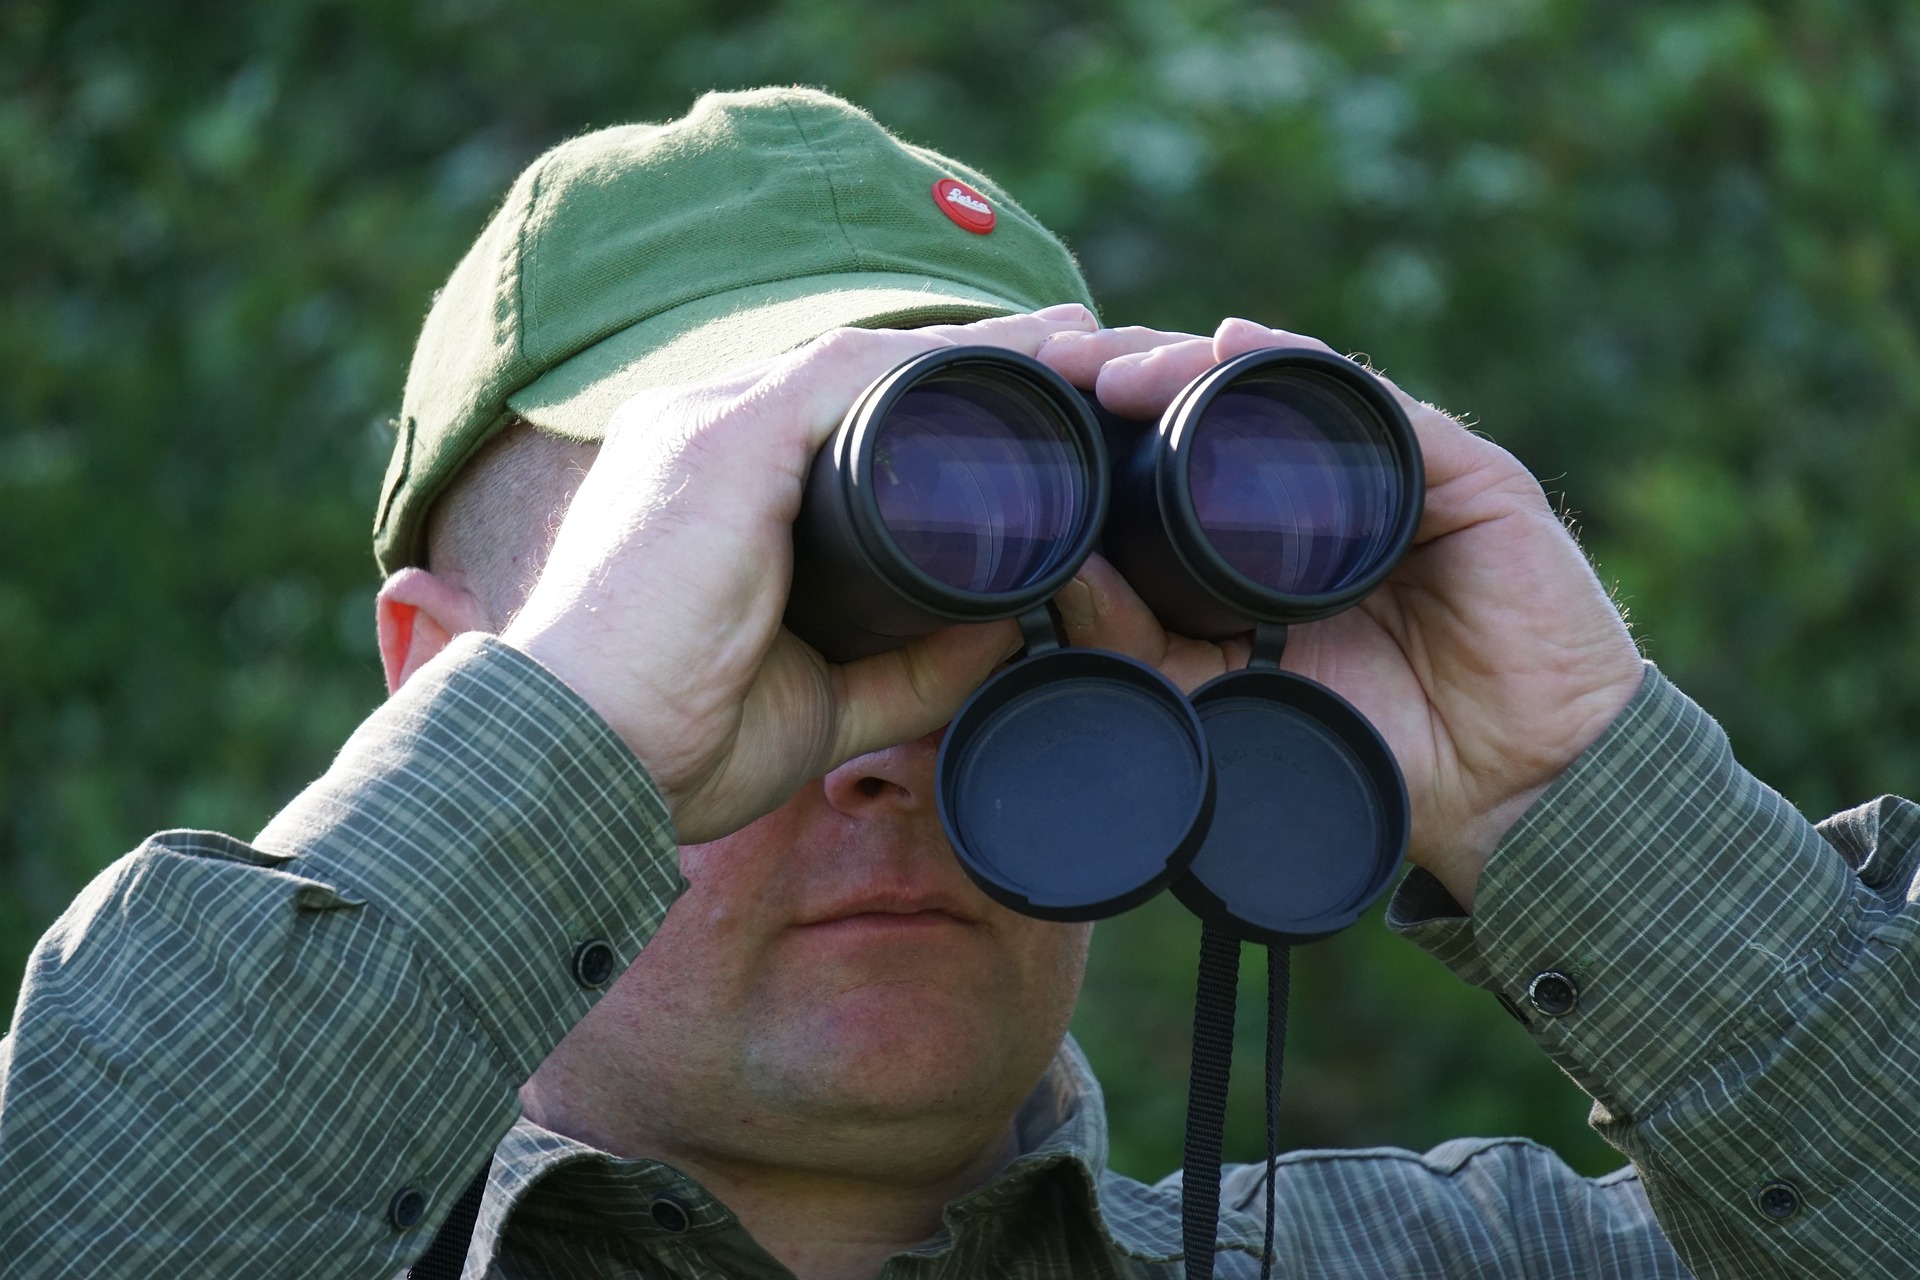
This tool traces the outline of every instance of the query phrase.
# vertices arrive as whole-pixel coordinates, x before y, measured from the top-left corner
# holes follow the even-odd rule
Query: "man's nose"
[[[935,764],[943,731],[936,731],[917,740],[854,758],[827,774],[822,782],[828,804],[849,816],[871,815],[886,810],[905,812],[923,808],[930,813],[934,806]]]

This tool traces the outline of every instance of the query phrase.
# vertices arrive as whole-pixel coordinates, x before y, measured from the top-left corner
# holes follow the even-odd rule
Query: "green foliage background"
[[[1723,720],[1747,763],[1812,814],[1914,783],[1920,764],[1920,612],[1912,562],[1920,520],[1920,355],[1914,322],[1920,243],[1920,9],[1866,0],[1654,4],[1630,0],[1319,0],[1282,7],[1231,0],[972,0],[965,4],[259,0],[252,4],[7,1],[0,11],[0,989],[13,990],[31,941],[90,875],[153,828],[199,824],[247,834],[309,778],[379,696],[367,530],[405,363],[425,305],[516,170],[550,143],[598,124],[679,115],[699,90],[798,80],[847,94],[905,136],[966,156],[993,172],[1078,249],[1110,320],[1205,329],[1225,313],[1247,314],[1362,350],[1410,389],[1470,416],[1561,492],[1650,654]],[[1531,1133],[1593,1173],[1618,1163],[1583,1127],[1584,1103],[1491,1001],[1373,926],[1299,956],[1285,1136],[1291,1144],[1427,1144],[1465,1132]],[[1078,1028],[1109,1085],[1119,1167],[1154,1177],[1176,1163],[1195,931],[1176,909],[1153,908],[1103,928]],[[1239,1098],[1238,1155],[1252,1156],[1261,1132],[1252,1088]]]

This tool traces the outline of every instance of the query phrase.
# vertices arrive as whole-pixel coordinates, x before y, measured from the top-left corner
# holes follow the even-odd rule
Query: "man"
[[[941,724],[1019,640],[1011,623],[957,628],[837,669],[781,630],[791,523],[808,461],[863,386],[908,356],[958,341],[1033,353],[1125,415],[1152,417],[1198,372],[1241,351],[1313,340],[1228,320],[1211,337],[1098,328],[1067,253],[985,177],[895,141],[846,104],[803,90],[711,96],[675,125],[592,134],[543,157],[516,185],[427,318],[377,519],[381,650],[393,693],[322,778],[249,845],[204,833],[165,833],[102,875],[40,944],[0,1066],[0,1265],[6,1275],[391,1276],[420,1255],[464,1185],[488,1168],[466,1274],[496,1276],[1178,1275],[1177,1182],[1149,1189],[1104,1171],[1099,1093],[1065,1034],[1087,934],[998,909],[958,872],[931,810],[931,759]],[[1537,1040],[1597,1098],[1596,1122],[1640,1170],[1588,1183],[1529,1143],[1458,1142],[1431,1152],[1298,1153],[1281,1164],[1275,1270],[1284,1275],[1896,1275],[1916,1210],[1916,1123],[1899,1090],[1915,1073],[1913,884],[1920,814],[1891,800],[1815,829],[1733,763],[1715,726],[1649,668],[1536,484],[1510,456],[1433,409],[1407,402],[1428,466],[1427,510],[1414,552],[1366,606],[1295,632],[1287,663],[1347,694],[1387,736],[1409,779],[1416,867],[1394,903],[1395,925],[1522,1012]],[[1057,601],[1071,641],[1142,657],[1188,687],[1245,659],[1245,648],[1171,637],[1097,559]],[[1258,1270],[1260,1168],[1228,1176],[1221,1273]]]

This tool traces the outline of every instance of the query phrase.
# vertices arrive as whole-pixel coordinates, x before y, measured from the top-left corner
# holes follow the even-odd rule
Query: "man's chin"
[[[992,1025],[979,1008],[930,983],[886,980],[839,993],[828,1008],[818,1009],[804,1022],[783,1020],[781,1033],[761,1043],[749,1068],[798,1109],[882,1121],[892,1118],[926,1120],[940,1112],[977,1116],[1016,1107],[1034,1081],[1009,1079],[1009,1031]]]

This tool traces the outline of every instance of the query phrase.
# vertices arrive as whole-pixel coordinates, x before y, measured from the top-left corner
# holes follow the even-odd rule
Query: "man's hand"
[[[1488,854],[1525,809],[1613,720],[1639,687],[1643,669],[1624,623],[1538,484],[1513,456],[1439,411],[1392,388],[1417,433],[1428,473],[1425,512],[1412,548],[1397,570],[1363,604],[1327,620],[1292,628],[1283,665],[1338,690],[1386,737],[1405,774],[1414,811],[1410,858],[1434,873],[1468,909]],[[1318,340],[1229,319],[1209,338],[1134,329],[1055,335],[1037,355],[1125,417],[1156,419],[1179,389],[1210,366],[1251,350],[1274,347],[1328,348]],[[1210,645],[1166,634],[1112,567],[1094,559],[1058,599],[1072,642],[1111,648],[1151,662],[1187,688],[1246,661],[1245,640]]]
[[[987,343],[1032,354],[1052,334],[1093,328],[1087,309],[1071,304],[1031,315],[907,331],[836,330],[790,356],[708,383],[644,394],[621,408],[563,523],[540,581],[502,637],[545,664],[599,712],[630,746],[661,790],[683,845],[719,838],[775,808],[806,782],[854,756],[922,736],[944,723],[976,685],[1020,643],[1014,623],[948,628],[898,650],[841,666],[830,665],[780,626],[791,570],[790,532],[812,458],[868,383],[915,354],[950,345]]]

